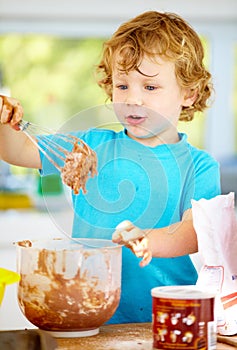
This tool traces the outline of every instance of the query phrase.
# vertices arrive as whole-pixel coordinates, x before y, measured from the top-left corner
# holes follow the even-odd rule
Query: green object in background
[[[52,174],[54,175],[50,175],[43,177],[39,177],[38,180],[38,184],[37,193],[40,195],[57,195],[62,193],[63,191],[63,187],[60,175]]]

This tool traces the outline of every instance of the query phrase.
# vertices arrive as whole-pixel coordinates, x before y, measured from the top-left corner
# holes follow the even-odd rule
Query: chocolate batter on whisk
[[[96,153],[86,144],[80,139],[76,139],[74,143],[73,149],[66,155],[64,167],[61,170],[61,177],[63,182],[67,185],[73,190],[75,194],[79,193],[80,189],[82,189],[83,193],[87,193],[86,187],[86,183],[89,177],[94,177],[97,173],[97,160]]]
[[[61,173],[62,181],[73,190],[74,194],[78,194],[81,188],[84,194],[87,193],[86,188],[86,183],[89,177],[94,177],[97,173],[97,157],[95,152],[82,140],[74,135],[68,134],[53,133],[52,138],[47,137],[53,131],[41,128],[44,133],[40,138],[41,142],[41,146],[37,141],[35,135],[38,136],[39,126],[23,120],[19,124],[20,128],[48,159]],[[71,143],[73,147],[71,151],[69,151],[61,145],[61,142]]]

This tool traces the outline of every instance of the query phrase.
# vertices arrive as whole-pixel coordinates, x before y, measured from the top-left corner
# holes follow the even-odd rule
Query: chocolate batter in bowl
[[[98,334],[100,326],[110,319],[118,306],[120,299],[121,275],[121,246],[115,244],[108,240],[92,239],[84,239],[86,244],[91,244],[96,248],[90,248],[66,239],[53,239],[44,241],[23,241],[17,243],[17,259],[18,271],[21,277],[18,287],[18,299],[21,310],[27,319],[33,324],[39,328],[49,332],[56,337],[73,337],[88,336]]]

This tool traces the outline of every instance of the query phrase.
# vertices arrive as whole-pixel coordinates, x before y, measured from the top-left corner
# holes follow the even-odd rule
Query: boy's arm
[[[197,237],[193,226],[192,213],[191,209],[187,209],[183,216],[182,221],[163,228],[150,230],[150,233],[147,229],[148,247],[152,252],[153,257],[175,257],[195,253],[198,251]]]
[[[23,132],[19,131],[18,123],[20,122],[23,116],[23,109],[19,102],[15,99],[4,96],[0,96],[0,159],[14,165],[26,167],[39,169],[41,168],[41,164],[39,152],[37,148],[27,136]]]
[[[193,225],[191,209],[188,209],[183,216],[182,221],[163,228],[146,230],[141,230],[130,223],[127,220],[123,226],[122,222],[117,228],[113,235],[113,241],[117,243],[124,244],[133,250],[136,255],[144,259],[140,262],[140,266],[144,266],[148,264],[152,257],[163,257],[161,258],[175,257],[194,253],[198,251],[197,237]]]

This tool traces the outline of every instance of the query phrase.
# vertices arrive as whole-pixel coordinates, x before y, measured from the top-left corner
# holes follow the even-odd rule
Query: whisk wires
[[[85,186],[89,175],[92,177],[97,174],[97,158],[95,152],[82,140],[70,133],[62,134],[49,129],[45,129],[27,121],[21,121],[18,126],[51,163],[60,171],[63,182],[72,188],[75,194],[79,193],[80,187],[86,194],[86,190]]]

